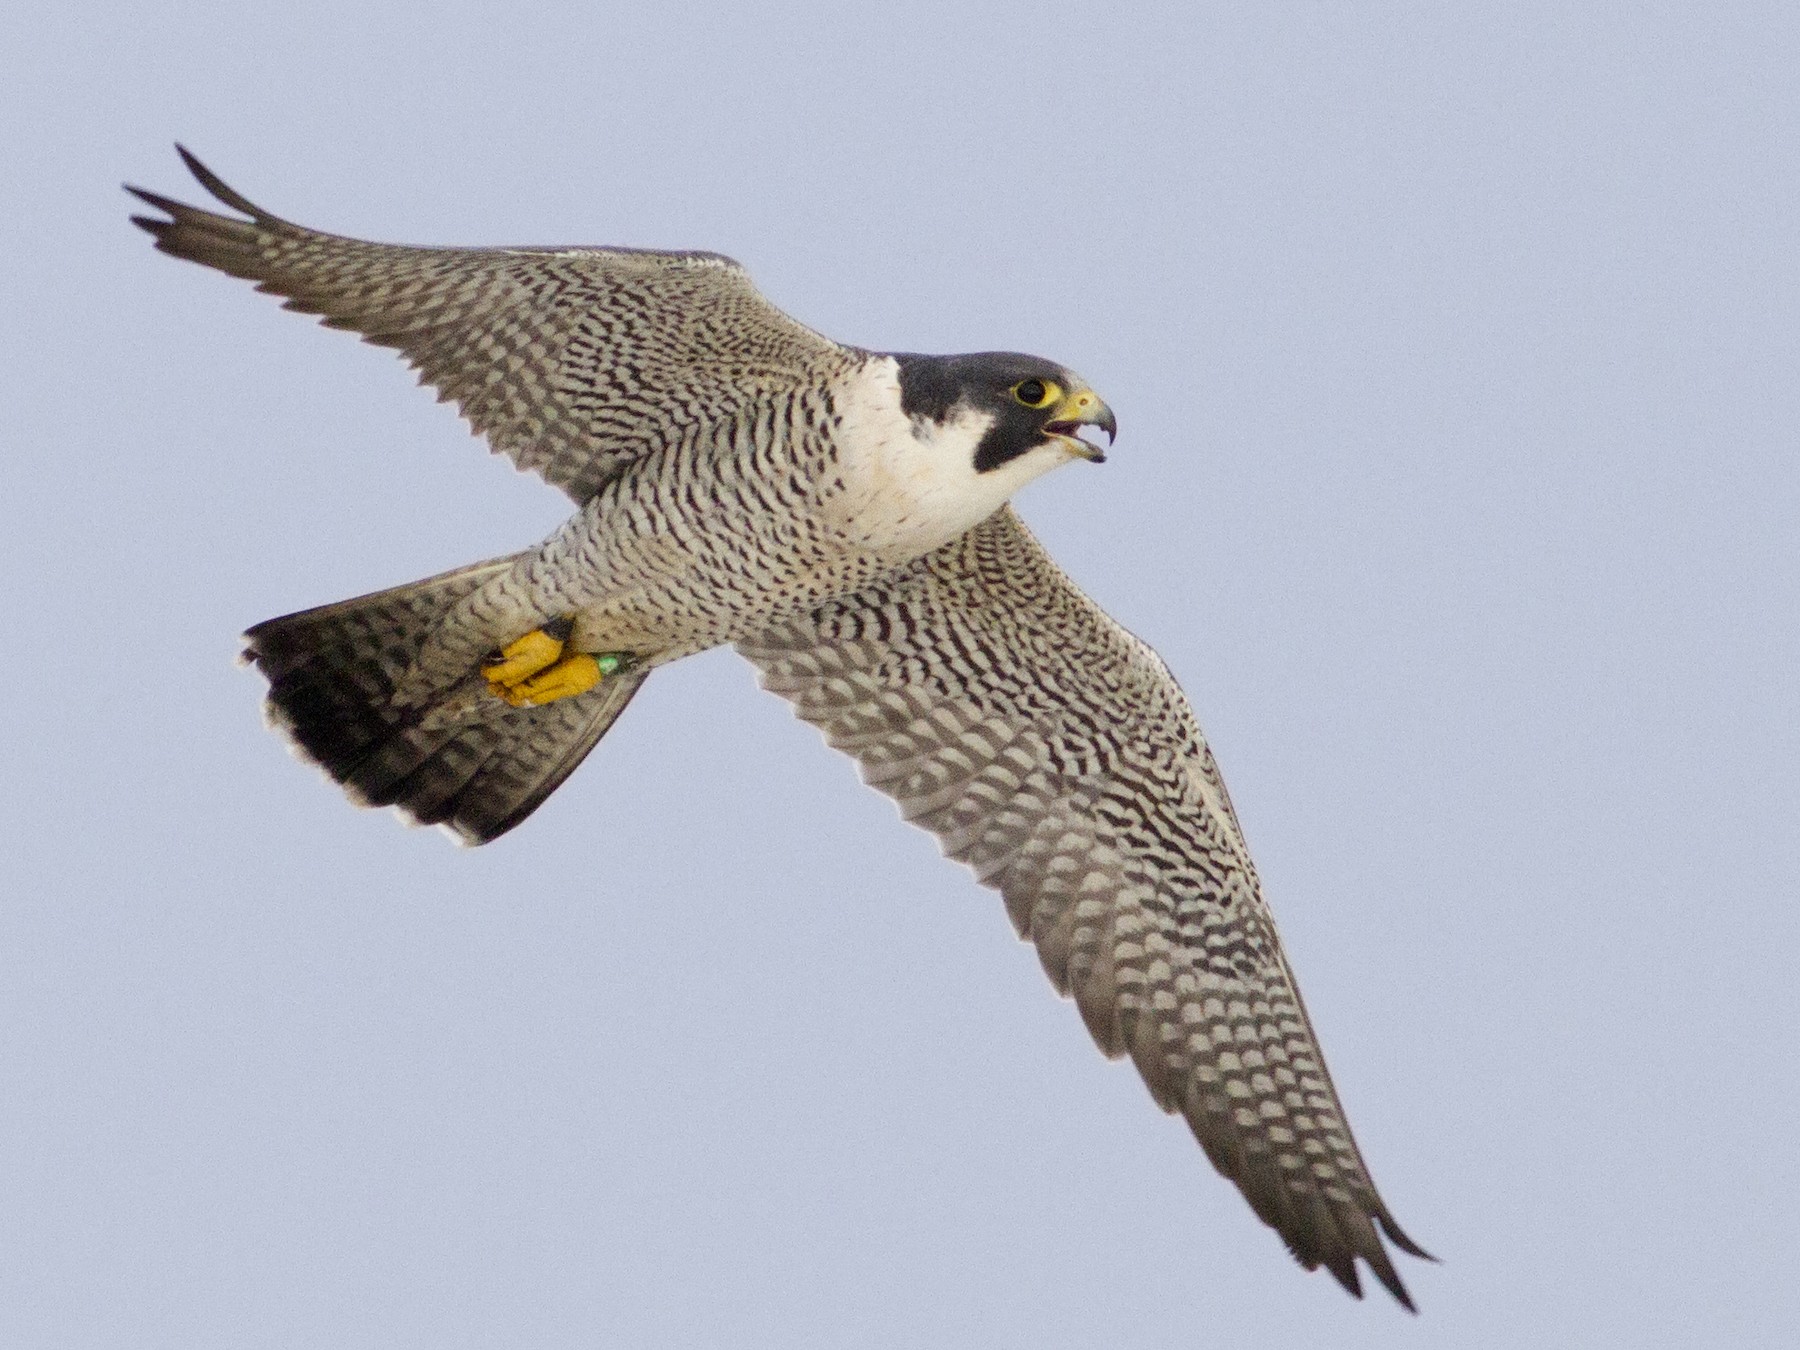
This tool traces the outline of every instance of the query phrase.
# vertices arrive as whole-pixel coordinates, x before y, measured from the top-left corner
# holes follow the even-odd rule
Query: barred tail
[[[304,755],[325,770],[359,806],[393,806],[417,823],[444,824],[469,844],[487,843],[522,822],[579,764],[634,696],[648,670],[620,672],[588,692],[539,707],[514,708],[461,684],[433,705],[396,707],[392,697],[397,683],[449,608],[515,561],[509,556],[396,588],[267,621],[247,631],[245,656],[271,681],[266,713]]]

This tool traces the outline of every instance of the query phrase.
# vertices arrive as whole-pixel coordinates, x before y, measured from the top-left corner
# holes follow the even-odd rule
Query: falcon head
[[[909,417],[944,423],[966,411],[990,415],[992,420],[976,447],[973,463],[977,473],[987,473],[1041,447],[1097,463],[1105,460],[1103,448],[1079,434],[1087,426],[1106,432],[1110,446],[1118,428],[1112,411],[1078,375],[1048,360],[1018,353],[990,352],[950,356],[897,355],[902,411]]]

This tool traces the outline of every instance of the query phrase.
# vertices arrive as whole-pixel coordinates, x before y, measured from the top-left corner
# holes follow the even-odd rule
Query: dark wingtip
[[[1324,1267],[1347,1293],[1359,1300],[1365,1298],[1357,1262],[1359,1258],[1366,1263],[1372,1275],[1407,1312],[1416,1316],[1418,1309],[1392,1261],[1373,1230],[1368,1230],[1369,1244],[1328,1253],[1323,1251],[1304,1252],[1283,1235],[1289,1251],[1308,1271]],[[1384,1214],[1368,1215],[1396,1245],[1411,1254],[1436,1263],[1437,1259],[1412,1242]]]
[[[1364,1295],[1353,1256],[1337,1260],[1325,1259],[1322,1263],[1347,1293],[1361,1301]]]
[[[1365,1253],[1364,1257],[1371,1271],[1397,1302],[1410,1313],[1417,1315],[1418,1310],[1394,1265],[1385,1250],[1381,1250],[1377,1239],[1378,1256]],[[1404,1249],[1433,1260],[1407,1242]],[[1383,1230],[1389,1225],[1382,1223]]]
[[[177,226],[177,203],[130,184],[123,184],[124,190],[158,210],[166,212],[171,218],[167,219],[135,213],[128,218],[131,223],[152,236],[159,251],[168,251],[167,236]]]
[[[1412,1256],[1437,1264],[1441,1264],[1440,1260],[1413,1241],[1390,1216],[1383,1212],[1374,1216],[1386,1238],[1403,1251]]]
[[[1387,1262],[1377,1263],[1370,1261],[1370,1270],[1394,1299],[1408,1312],[1416,1316],[1418,1310],[1397,1271]]]
[[[269,215],[231,188],[183,145],[176,143],[175,148],[189,171],[211,195],[224,204],[257,220],[274,220]]]
[[[156,209],[167,213],[173,218],[181,204],[171,199],[145,189],[127,183],[122,185],[124,190]],[[134,216],[132,220],[141,222],[148,218]],[[172,222],[160,222],[166,224]]]

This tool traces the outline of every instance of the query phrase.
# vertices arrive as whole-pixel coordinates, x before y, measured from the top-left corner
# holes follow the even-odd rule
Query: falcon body
[[[1116,431],[1111,411],[1079,377],[1057,363],[1005,351],[953,356],[876,353],[832,342],[775,310],[729,258],[625,249],[443,249],[376,244],[312,231],[259,209],[181,151],[200,183],[239,215],[225,216],[132,188],[167,217],[133,217],[165,251],[253,281],[295,308],[399,350],[497,449],[569,494],[576,514],[538,547],[392,589],[268,621],[248,631],[246,655],[269,680],[269,717],[361,805],[388,805],[481,844],[520,824],[588,754],[656,666],[711,647],[735,643],[764,681],[990,887],[1108,1056],[1129,1055],[1160,1106],[1183,1116],[1210,1158],[1309,1270],[1321,1265],[1359,1295],[1358,1260],[1411,1308],[1383,1240],[1422,1257],[1382,1203],[1348,1129],[1227,794],[1186,699],[1161,660],[1080,592],[1031,538],[1008,503],[1020,486],[1070,460],[1105,458],[1085,431]]]
[[[963,406],[942,421],[908,414],[903,407],[901,362],[892,356],[845,351],[817,364],[818,390],[785,391],[773,415],[728,423],[697,443],[676,443],[608,483],[552,537],[470,598],[423,657],[423,667],[450,675],[466,671],[470,656],[563,613],[574,617],[573,646],[580,651],[632,651],[653,665],[763,632],[776,620],[857,591],[874,578],[951,541],[999,509],[1019,487],[1078,453],[1061,444],[1040,444],[983,473],[972,466],[995,415]],[[1045,368],[1045,363],[993,354],[1002,371]]]

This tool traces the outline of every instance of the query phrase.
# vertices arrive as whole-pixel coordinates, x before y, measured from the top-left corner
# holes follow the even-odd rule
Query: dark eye
[[[1060,394],[1060,389],[1053,383],[1035,379],[1029,379],[1012,387],[1011,392],[1014,398],[1023,405],[1034,409],[1044,407]]]

